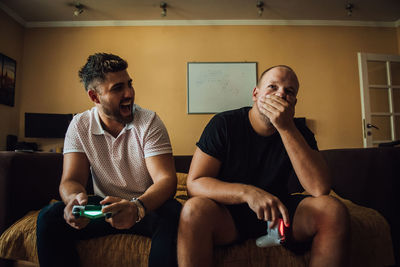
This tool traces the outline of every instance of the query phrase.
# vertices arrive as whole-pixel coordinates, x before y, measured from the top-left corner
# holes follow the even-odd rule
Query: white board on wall
[[[216,113],[228,110],[239,108],[246,106],[252,106],[252,89],[256,86],[257,76],[257,62],[188,62],[187,76],[188,86],[188,114],[205,113]]]

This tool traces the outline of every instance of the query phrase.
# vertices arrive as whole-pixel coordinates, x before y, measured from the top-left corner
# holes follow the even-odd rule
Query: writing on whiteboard
[[[194,63],[190,62],[188,65],[188,113],[216,113],[228,110],[252,105],[252,91],[256,84],[257,74],[257,67],[255,62],[214,63]]]

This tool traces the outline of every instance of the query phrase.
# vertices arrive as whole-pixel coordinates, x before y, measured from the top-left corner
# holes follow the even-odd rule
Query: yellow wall
[[[304,26],[152,26],[150,27],[90,27],[27,29],[25,34],[24,47],[21,104],[19,126],[19,136],[23,136],[24,112],[75,113],[83,111],[92,106],[77,76],[77,71],[84,63],[89,54],[100,51],[116,53],[128,60],[130,65],[128,70],[133,78],[136,91],[137,103],[143,107],[157,111],[165,123],[169,131],[175,154],[192,154],[197,140],[212,115],[188,115],[186,111],[186,74],[187,62],[196,61],[257,61],[259,74],[270,65],[285,64],[292,66],[298,74],[301,85],[296,115],[308,117],[311,128],[315,133],[321,149],[353,147],[362,147],[361,113],[357,59],[357,52],[395,54],[399,53],[397,28]],[[62,145],[62,140],[39,140],[45,149]]]
[[[22,56],[23,36],[24,30],[22,26],[21,26],[5,13],[0,9],[0,53],[1,53],[17,61],[17,69],[14,107],[4,105],[0,103],[0,151],[6,149],[6,136],[10,134],[14,135],[18,135],[19,106],[20,107],[18,99],[21,94],[21,82]]]

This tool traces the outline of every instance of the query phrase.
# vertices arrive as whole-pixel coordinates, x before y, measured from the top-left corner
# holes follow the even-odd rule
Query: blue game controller
[[[86,217],[90,219],[94,219],[103,217],[110,218],[112,215],[112,213],[103,213],[102,210],[106,205],[74,205],[72,210],[72,214],[76,217],[74,218]]]
[[[256,239],[256,245],[259,247],[266,247],[277,246],[283,244],[285,241],[285,227],[284,223],[282,219],[280,219],[278,225],[275,227],[271,229],[269,226],[270,222],[268,220],[267,225],[267,234]]]

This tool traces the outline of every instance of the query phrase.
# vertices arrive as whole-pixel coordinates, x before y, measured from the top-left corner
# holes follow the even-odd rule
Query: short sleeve
[[[315,138],[314,133],[307,127],[305,127],[303,134],[304,137],[306,141],[313,150],[319,150],[318,147],[317,142]]]
[[[168,133],[166,128],[162,121],[156,113],[154,117],[150,124],[144,139],[144,156],[145,158],[162,154],[172,153],[172,149]]]
[[[297,127],[310,147],[314,150],[319,150],[317,144],[314,134],[304,123],[300,121],[295,119],[295,123]]]
[[[65,136],[63,152],[64,154],[74,152],[84,152],[83,146],[78,134],[77,123],[78,123],[77,116],[74,116],[69,126]]]
[[[226,158],[226,152],[227,148],[226,146],[227,142],[226,137],[227,139],[227,134],[226,123],[222,116],[217,115],[212,118],[204,129],[199,141],[196,144],[203,152],[209,155],[222,161]]]

